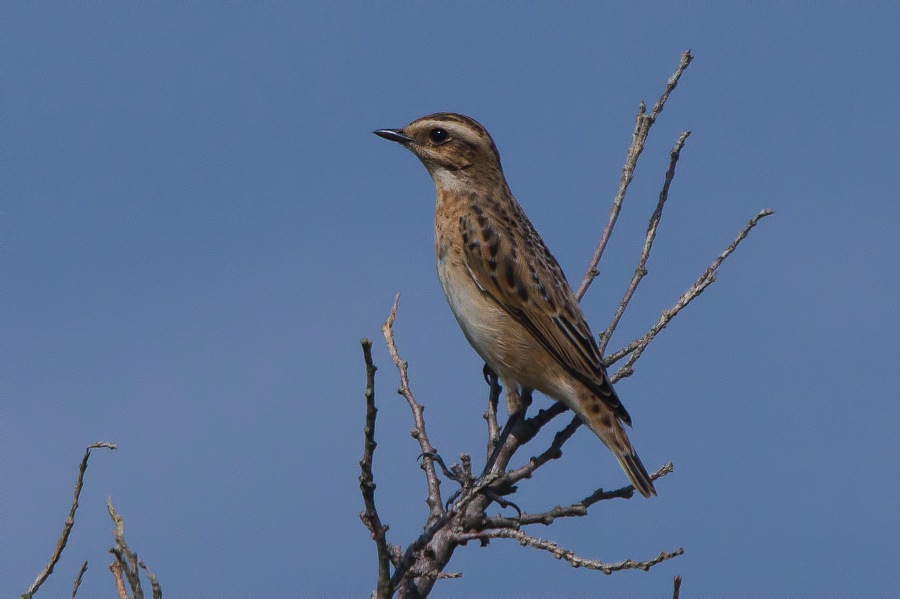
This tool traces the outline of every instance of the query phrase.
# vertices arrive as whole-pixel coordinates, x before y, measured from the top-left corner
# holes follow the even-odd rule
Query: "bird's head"
[[[437,186],[450,189],[468,185],[474,180],[487,184],[504,182],[499,154],[492,139],[484,127],[471,118],[456,113],[437,113],[417,119],[401,129],[382,129],[374,131],[376,135],[399,143],[414,153],[422,162],[432,176]]]

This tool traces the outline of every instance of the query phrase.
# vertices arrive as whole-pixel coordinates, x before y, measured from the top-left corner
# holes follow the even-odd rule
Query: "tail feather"
[[[582,419],[600,439],[613,453],[629,480],[636,490],[646,497],[657,494],[650,476],[633,448],[625,430],[614,412],[594,397],[588,403],[589,409],[578,411]]]
[[[616,458],[628,477],[633,486],[645,497],[649,497],[657,494],[653,485],[652,480],[638,456],[634,453],[624,453],[622,454],[615,452]]]

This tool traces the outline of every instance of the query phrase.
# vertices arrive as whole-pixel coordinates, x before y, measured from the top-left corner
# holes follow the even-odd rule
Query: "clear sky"
[[[571,279],[577,283],[596,244],[618,181],[639,100],[654,101],[687,47],[697,55],[653,131],[601,272],[583,306],[595,331],[604,328],[630,277],[672,144],[681,130],[691,129],[645,280],[609,348],[616,349],[639,335],[681,294],[757,210],[775,209],[722,269],[718,282],[662,333],[618,390],[635,422],[631,437],[650,470],[673,460],[676,472],[657,483],[658,497],[600,504],[586,517],[533,531],[593,559],[644,559],[683,546],[686,554],[649,571],[602,576],[506,540],[460,550],[449,567],[465,577],[438,583],[436,596],[668,596],[673,575],[684,575],[684,596],[890,596],[900,585],[898,301],[900,7],[887,3],[513,4],[352,5],[293,3],[5,4],[2,17],[0,274],[2,278],[0,597],[18,596],[45,565],[65,518],[82,449],[98,439],[119,443],[119,451],[94,453],[70,545],[41,596],[66,597],[82,560],[89,568],[79,597],[110,596],[108,495],[125,518],[127,540],[158,575],[167,597],[368,596],[376,575],[373,544],[358,518],[364,375],[359,338],[372,337],[378,371],[377,499],[393,542],[408,543],[418,532],[427,506],[410,420],[379,332],[395,293],[402,293],[396,333],[435,445],[449,460],[484,447],[482,365],[459,331],[438,286],[432,255],[433,184],[414,156],[370,133],[436,111],[463,112],[481,121],[495,137],[512,190]],[[560,460],[524,486],[515,501],[536,512],[626,482],[607,450],[581,429]]]

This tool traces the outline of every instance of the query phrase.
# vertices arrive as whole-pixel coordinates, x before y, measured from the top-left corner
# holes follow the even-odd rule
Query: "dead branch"
[[[360,513],[360,517],[368,529],[376,546],[378,573],[376,597],[381,598],[390,597],[390,565],[391,553],[388,547],[385,534],[388,527],[382,524],[376,508],[374,491],[376,487],[372,470],[373,457],[377,445],[374,437],[377,412],[374,386],[376,369],[371,356],[371,341],[365,338],[361,341],[366,367],[366,422],[364,430],[365,440],[363,458],[360,462],[361,473],[359,479],[360,488],[364,499],[365,511]]]
[[[490,459],[498,443],[501,430],[497,418],[497,411],[500,394],[502,390],[496,373],[491,372],[489,368],[485,365],[484,372],[485,379],[489,387],[488,407],[484,415],[487,424],[488,432],[488,437],[486,459]]]
[[[644,148],[650,129],[663,109],[668,97],[677,85],[684,71],[694,58],[688,49],[682,54],[679,66],[669,79],[663,93],[655,105],[650,114],[646,114],[646,107],[643,100],[640,104],[632,139],[623,168],[619,187],[611,208],[608,221],[601,235],[600,240],[578,289],[575,294],[577,299],[581,300],[594,279],[599,275],[598,266],[617,220],[625,195],[633,177],[637,162]]]
[[[31,599],[40,587],[52,573],[55,566],[58,562],[65,547],[74,524],[75,514],[79,506],[79,500],[83,485],[83,481],[90,455],[92,449],[103,448],[113,450],[117,448],[115,444],[107,442],[99,442],[88,446],[80,464],[79,471],[76,481],[73,500],[60,537],[47,565],[40,573],[27,592],[22,595],[22,599]],[[80,575],[78,579],[80,585]],[[77,584],[75,590],[77,591]]]
[[[411,435],[419,442],[422,458],[422,469],[425,473],[428,490],[427,503],[430,510],[429,520],[426,524],[426,528],[432,522],[443,515],[443,506],[440,490],[440,481],[435,471],[433,456],[438,453],[431,444],[428,438],[423,415],[424,407],[416,401],[409,387],[408,370],[408,365],[399,355],[393,335],[393,326],[399,301],[399,294],[397,294],[389,316],[381,328],[386,341],[391,358],[399,372],[400,382],[398,393],[405,398],[413,413],[415,424]]]
[[[614,563],[606,563],[596,560],[587,559],[579,556],[572,551],[564,548],[553,542],[528,535],[520,530],[505,528],[491,530],[472,533],[461,533],[456,536],[456,540],[462,544],[472,540],[482,541],[492,538],[506,538],[518,540],[523,546],[528,546],[548,552],[558,559],[564,559],[576,568],[584,567],[588,569],[600,571],[608,575],[616,571],[635,569],[647,571],[654,565],[683,554],[683,547],[671,552],[662,552],[654,558],[644,561],[636,561],[628,559]]]
[[[539,456],[533,457],[523,466],[507,473],[502,480],[503,484],[514,484],[523,479],[530,478],[537,469],[552,460],[559,459],[562,455],[562,447],[581,425],[580,419],[577,416],[572,419],[568,425],[555,434],[553,441],[549,447],[542,453]]]
[[[110,497],[107,501],[107,510],[114,523],[114,533],[115,545],[108,551],[114,556],[114,560],[109,567],[114,577],[118,593],[121,599],[128,599],[127,590],[125,586],[126,580],[131,590],[133,599],[143,599],[144,596],[140,578],[140,569],[146,572],[151,585],[152,599],[161,599],[162,595],[161,588],[156,577],[142,561],[138,559],[137,554],[129,548],[124,536],[124,521],[114,508]]]
[[[109,569],[113,576],[117,592],[118,599],[129,599],[123,573],[123,565],[117,560],[109,564]]]
[[[71,597],[74,599],[81,584],[84,575],[87,570],[88,562],[84,561],[78,573],[74,582]]]

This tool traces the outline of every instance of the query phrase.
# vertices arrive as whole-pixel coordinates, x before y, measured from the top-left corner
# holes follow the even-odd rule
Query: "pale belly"
[[[438,274],[446,298],[467,340],[486,363],[508,384],[514,383],[521,387],[536,389],[556,399],[565,401],[573,392],[556,363],[548,364],[549,357],[533,336],[484,292],[466,272],[462,264],[459,269],[447,268],[446,258],[438,261]]]

